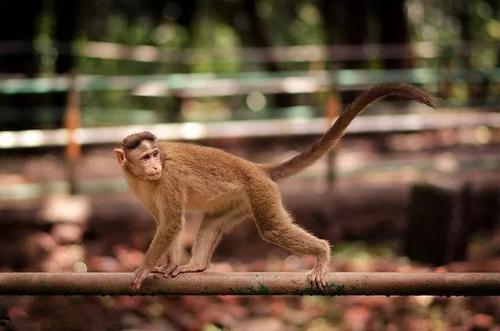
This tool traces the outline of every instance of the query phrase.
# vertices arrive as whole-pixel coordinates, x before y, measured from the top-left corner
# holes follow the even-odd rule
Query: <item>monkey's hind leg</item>
[[[330,247],[328,241],[317,238],[294,223],[292,218],[282,205],[281,196],[277,185],[273,182],[254,181],[249,187],[248,194],[256,225],[261,236],[265,240],[280,246],[296,254],[314,255],[317,259],[317,263],[308,274],[308,280],[314,287],[323,288],[326,284],[326,277],[330,256]]]
[[[247,206],[243,203],[239,204],[235,203],[228,207],[211,213],[206,213],[203,219],[192,249],[192,256],[188,264],[179,267],[170,274],[174,277],[181,273],[194,272],[202,272],[209,266],[212,256],[224,233],[228,231],[237,224],[246,218],[250,218],[251,214]]]

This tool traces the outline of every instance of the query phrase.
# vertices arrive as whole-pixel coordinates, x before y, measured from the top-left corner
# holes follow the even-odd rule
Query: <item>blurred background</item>
[[[131,271],[139,266],[154,231],[154,221],[128,191],[111,151],[127,134],[146,129],[163,139],[185,141],[218,147],[257,162],[284,161],[316,140],[354,97],[377,82],[400,81],[420,86],[441,99],[439,112],[405,100],[389,99],[376,103],[353,123],[338,149],[301,174],[280,183],[285,202],[299,224],[333,244],[332,271],[500,271],[500,2],[493,0],[445,1],[417,0],[295,0],[291,1],[253,0],[90,0],[0,1],[0,270],[62,272]],[[368,297],[183,297],[164,298],[102,297],[0,297],[0,330],[475,330],[499,330],[500,304],[498,298]],[[315,263],[310,257],[296,257],[259,239],[253,224],[246,224],[225,236],[208,271],[305,271]],[[188,255],[201,215],[189,214],[184,236],[185,260]]]

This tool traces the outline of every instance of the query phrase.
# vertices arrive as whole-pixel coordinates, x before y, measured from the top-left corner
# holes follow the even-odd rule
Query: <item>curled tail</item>
[[[376,85],[358,96],[340,116],[326,133],[308,149],[300,154],[282,163],[266,167],[271,178],[275,180],[293,175],[311,165],[326,153],[331,150],[344,134],[351,121],[361,112],[372,103],[377,100],[389,96],[398,96],[414,100],[427,105],[433,108],[436,108],[434,97],[426,92],[414,86],[403,83],[384,83]]]

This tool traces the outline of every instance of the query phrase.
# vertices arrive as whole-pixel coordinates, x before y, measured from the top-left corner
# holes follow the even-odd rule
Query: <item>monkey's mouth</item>
[[[146,178],[151,181],[159,180],[161,177],[161,172],[158,172],[158,173],[150,175],[147,175]]]

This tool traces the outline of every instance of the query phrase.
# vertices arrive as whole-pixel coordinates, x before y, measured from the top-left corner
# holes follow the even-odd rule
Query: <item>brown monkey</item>
[[[435,108],[433,97],[416,87],[401,83],[389,83],[375,86],[358,96],[327,132],[306,151],[280,164],[257,164],[214,148],[199,146],[193,144],[172,142],[159,143],[156,137],[148,132],[133,134],[124,139],[121,147],[114,150],[119,163],[122,167],[127,181],[131,189],[155,218],[157,230],[146,254],[144,264],[135,271],[132,284],[135,289],[139,289],[143,281],[151,271],[174,277],[181,273],[203,271],[208,267],[213,253],[223,234],[243,220],[253,219],[263,239],[276,244],[294,253],[314,255],[318,262],[308,274],[308,279],[313,286],[323,288],[330,258],[330,247],[327,241],[319,239],[296,225],[282,203],[276,180],[293,175],[312,164],[333,147],[355,116],[376,100],[388,96],[399,96],[415,100]],[[205,214],[192,249],[192,257],[188,264],[178,267],[179,237],[184,221],[183,215],[186,210],[201,211]]]

